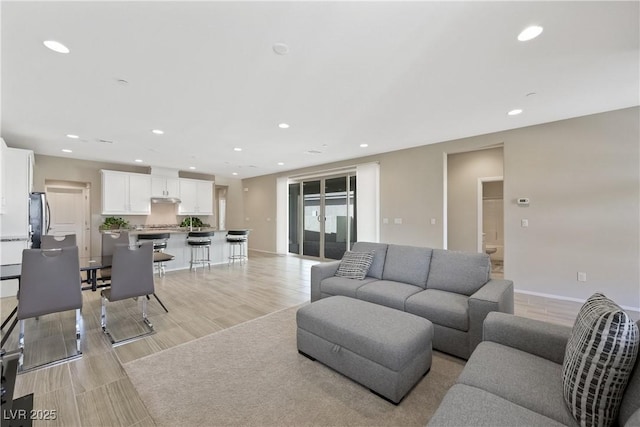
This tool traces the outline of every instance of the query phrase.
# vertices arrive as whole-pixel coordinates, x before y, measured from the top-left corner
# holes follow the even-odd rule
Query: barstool
[[[163,252],[167,247],[167,242],[170,237],[170,233],[153,233],[149,234],[142,234],[138,235],[138,240],[153,240],[153,248],[154,252]],[[162,277],[165,273],[165,262],[156,262],[156,267],[158,271],[159,276]]]
[[[204,232],[189,232],[187,236],[187,243],[191,248],[190,271],[196,266],[200,264],[204,267],[205,263],[210,268],[210,256],[211,238],[215,233],[211,231]],[[205,255],[205,250],[206,252],[206,258]]]
[[[230,254],[228,260],[228,264],[234,263],[237,259],[242,264],[247,258],[245,246],[246,246],[249,230],[228,230],[227,234],[226,239],[230,246],[229,250]],[[238,253],[236,253],[236,249],[238,249]]]

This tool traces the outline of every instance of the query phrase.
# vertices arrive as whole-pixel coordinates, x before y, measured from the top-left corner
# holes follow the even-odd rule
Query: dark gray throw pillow
[[[373,259],[373,252],[356,252],[346,251],[344,254],[335,276],[361,280],[365,278]]]
[[[625,388],[635,363],[640,343],[640,336],[638,328],[631,318],[616,304],[600,293],[596,293],[589,298],[582,307],[578,315],[566,348],[562,372],[563,380],[564,398],[571,412],[581,426],[611,426],[616,419]]]

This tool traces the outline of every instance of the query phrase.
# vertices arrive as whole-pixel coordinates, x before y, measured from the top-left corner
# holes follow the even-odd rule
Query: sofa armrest
[[[512,314],[514,311],[514,298],[513,281],[500,279],[491,279],[477,291],[469,297],[469,354],[473,351],[478,344],[482,341],[483,333],[483,323],[486,317],[490,312],[495,311]]]
[[[498,343],[536,355],[559,364],[563,363],[566,345],[571,334],[571,327],[503,313],[494,312],[488,315],[484,323],[484,340]]]
[[[310,300],[313,302],[320,299],[321,290],[320,285],[321,281],[329,277],[334,276],[337,271],[340,264],[340,260],[335,261],[326,262],[313,265],[311,268],[311,296]]]

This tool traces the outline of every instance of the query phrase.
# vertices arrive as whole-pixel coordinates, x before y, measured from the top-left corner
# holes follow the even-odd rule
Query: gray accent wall
[[[640,107],[631,108],[428,145],[309,168],[243,180],[245,217],[251,218],[245,225],[252,229],[250,248],[271,252],[276,252],[276,178],[374,161],[380,162],[380,218],[389,218],[389,224],[380,224],[381,242],[438,248],[444,248],[443,211],[444,180],[446,157],[451,154],[489,148],[503,143],[504,165],[505,277],[514,281],[514,289],[583,300],[600,290],[623,306],[640,308]],[[530,197],[531,204],[526,209],[515,204],[516,197]],[[587,272],[587,282],[577,282],[577,271]],[[528,229],[520,226],[521,218],[530,220]],[[394,224],[393,218],[402,218],[402,224]],[[436,219],[435,226],[430,223],[431,217]]]

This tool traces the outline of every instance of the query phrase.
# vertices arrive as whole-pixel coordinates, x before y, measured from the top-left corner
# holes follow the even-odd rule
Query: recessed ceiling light
[[[142,163],[143,161],[144,160],[138,159],[133,160],[137,163]]]
[[[52,40],[48,40],[43,42],[44,45],[51,50],[52,50],[58,53],[63,53],[65,54],[70,52],[69,48],[66,47],[66,46],[59,42]]]
[[[364,148],[368,147],[368,144],[364,143],[363,143],[359,145],[361,146],[360,147]]]
[[[165,132],[159,129],[153,129],[151,132],[157,135],[161,135]]]
[[[283,166],[284,164],[284,162],[279,162],[277,163],[279,166]]]
[[[238,147],[235,147],[234,150],[235,151],[239,152],[242,151],[242,148]]]
[[[290,125],[286,123],[282,123],[278,124],[278,127],[282,129],[286,129],[290,127]]]
[[[74,139],[78,139],[79,137],[78,135],[70,134],[65,135],[69,138]]]
[[[68,149],[63,149],[60,151],[67,153],[72,153],[72,150]]]
[[[526,28],[520,33],[517,37],[519,41],[528,41],[533,39],[539,36],[543,31],[543,27],[534,25]]]
[[[239,174],[237,172],[233,172],[232,175],[236,176]]]
[[[190,166],[189,168],[190,170],[194,170],[197,168],[194,166]]]
[[[521,114],[524,111],[521,109],[513,109],[507,113],[508,115],[513,116]]]
[[[274,43],[272,47],[274,52],[279,55],[286,55],[288,54],[290,49],[288,45],[284,43],[278,42],[279,43]]]

